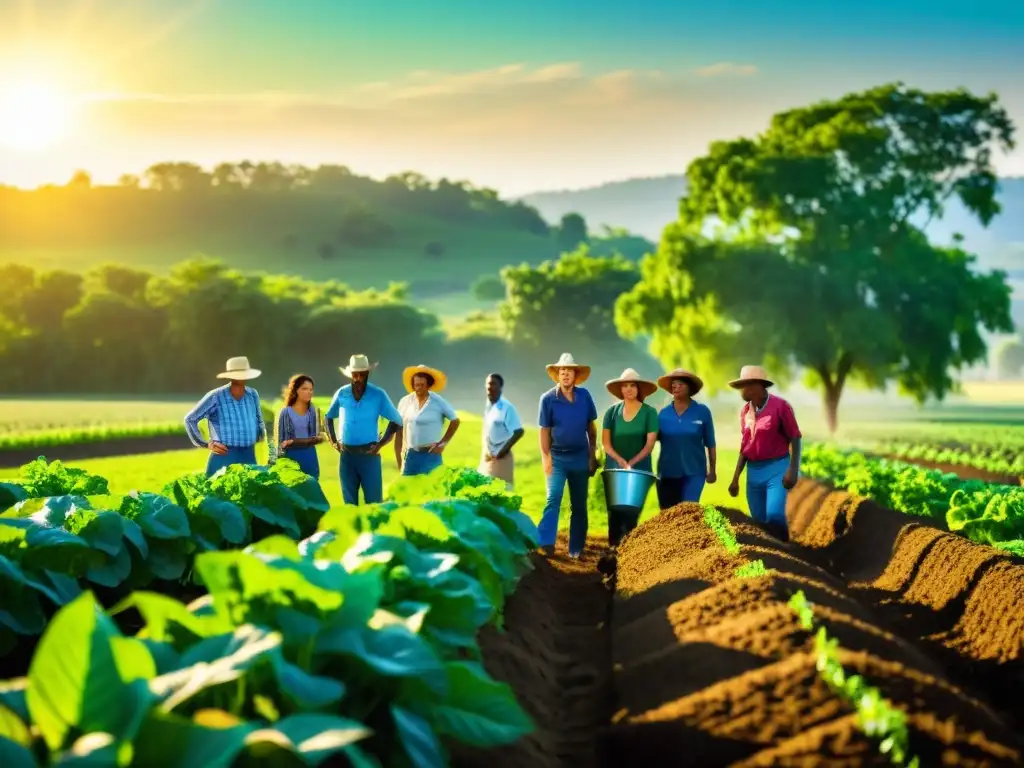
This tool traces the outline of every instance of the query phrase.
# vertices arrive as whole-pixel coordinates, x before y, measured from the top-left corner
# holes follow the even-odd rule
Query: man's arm
[[[444,399],[437,396],[440,401],[443,415],[448,421],[448,425],[445,433],[440,441],[442,449],[449,443],[460,427],[460,421],[457,413],[453,407]]]
[[[546,474],[550,474],[552,466],[552,460],[551,453],[552,443],[551,428],[553,424],[552,414],[548,405],[547,394],[540,397],[538,412],[539,442],[542,458],[542,464]]]
[[[399,469],[401,469],[402,463],[402,455],[404,435],[403,430],[399,430],[395,433],[394,448],[396,463]]]
[[[794,483],[800,468],[802,449],[802,433],[796,420],[794,410],[787,402],[782,410],[781,419],[782,427],[791,444],[789,472]]]
[[[526,433],[523,428],[517,411],[512,404],[506,401],[506,410],[504,419],[505,427],[512,432],[511,436],[499,450],[495,458],[500,459],[504,459],[510,452],[512,448],[522,437]]]
[[[257,429],[256,443],[266,439],[267,435],[266,430],[266,425],[262,410],[259,394],[255,389],[251,389],[252,394],[255,402]]]
[[[385,390],[380,389],[380,416],[388,420],[388,424],[383,434],[378,441],[379,446],[387,445],[394,437],[397,432],[401,431],[403,423],[403,418]]]
[[[329,442],[335,447],[339,447],[339,436],[337,435],[334,420],[340,415],[340,397],[341,389],[336,391],[327,410],[324,415],[324,427],[328,437]]]
[[[498,454],[494,457],[498,459],[503,459],[510,453],[512,448],[523,436],[526,432],[522,427],[518,427],[509,439],[498,452]]]
[[[209,448],[209,443],[202,436],[198,426],[200,421],[207,419],[216,412],[216,389],[205,395],[199,402],[184,418],[184,424],[187,436],[194,446],[200,448]]]

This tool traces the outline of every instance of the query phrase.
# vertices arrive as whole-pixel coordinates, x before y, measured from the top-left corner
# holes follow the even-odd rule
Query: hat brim
[[[775,384],[773,381],[765,379],[749,378],[744,379],[738,379],[729,381],[728,386],[734,389],[739,389],[748,384],[753,383],[760,383],[767,387],[771,387]]]
[[[408,393],[413,391],[413,380],[416,375],[421,374],[425,374],[431,376],[434,380],[434,384],[428,388],[430,391],[439,392],[445,388],[447,383],[447,377],[445,373],[437,369],[425,366],[413,366],[405,369],[402,375],[403,383]]]
[[[657,391],[657,385],[653,382],[647,380],[631,379],[617,379],[606,382],[606,388],[611,395],[618,399],[622,399],[621,390],[622,385],[627,384],[635,384],[641,397],[646,398]]]
[[[690,394],[694,395],[700,392],[704,388],[704,383],[701,378],[694,374],[690,373],[684,374],[670,374],[659,377],[657,381],[658,387],[671,394],[671,382],[676,379],[681,379],[687,382],[690,386]]]
[[[216,378],[236,381],[249,380],[254,379],[260,376],[262,372],[258,369],[250,369],[252,368],[239,371],[227,371],[217,374]]]
[[[368,373],[374,370],[379,364],[375,362],[366,368],[339,367],[340,372],[347,377],[351,379],[352,374],[361,372]]]
[[[553,381],[558,382],[558,370],[562,368],[568,368],[576,370],[577,374],[576,381],[577,384],[582,384],[589,378],[591,371],[591,367],[584,365],[573,365],[551,364],[546,367],[548,375]]]

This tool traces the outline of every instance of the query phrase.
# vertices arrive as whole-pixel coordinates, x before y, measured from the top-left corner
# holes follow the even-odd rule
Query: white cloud
[[[738,64],[731,62],[720,62],[710,65],[701,67],[696,70],[697,74],[702,77],[737,76],[748,76],[757,74],[758,70],[756,66],[748,64]]]

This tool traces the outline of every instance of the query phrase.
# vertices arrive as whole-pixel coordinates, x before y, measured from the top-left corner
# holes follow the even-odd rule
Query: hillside
[[[447,311],[460,312],[477,307],[467,289],[481,276],[494,275],[505,265],[548,260],[577,243],[523,203],[501,200],[494,191],[442,180],[432,183],[413,173],[380,181],[358,176],[337,165],[314,169],[224,164],[209,172],[187,163],[165,163],[147,170],[142,181],[126,176],[120,186],[95,187],[84,173],[67,185],[28,191],[0,187],[0,261],[79,270],[111,261],[159,272],[198,253],[220,259],[233,268],[291,274],[314,280],[338,279],[356,288],[385,287],[392,281],[408,282],[413,297],[445,303]],[[646,239],[623,236],[592,238],[594,253],[619,252],[636,259],[653,246]]]

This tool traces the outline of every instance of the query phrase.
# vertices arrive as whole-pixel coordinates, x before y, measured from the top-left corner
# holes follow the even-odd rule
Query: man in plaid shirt
[[[184,422],[187,435],[194,446],[210,450],[205,474],[211,476],[222,468],[234,464],[256,465],[255,444],[267,436],[258,393],[255,389],[246,385],[246,381],[257,378],[261,372],[250,367],[247,357],[236,357],[228,360],[224,371],[217,378],[228,379],[230,383],[209,391],[186,416]],[[204,440],[198,425],[203,419],[207,420],[210,437],[209,441]]]

